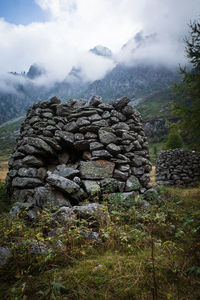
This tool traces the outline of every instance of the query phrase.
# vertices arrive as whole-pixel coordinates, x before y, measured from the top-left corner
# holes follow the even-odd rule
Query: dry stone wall
[[[117,192],[128,193],[145,193],[150,187],[149,183],[151,166],[149,158],[148,144],[144,132],[141,116],[132,106],[128,105],[130,101],[126,96],[109,104],[102,103],[101,97],[95,96],[90,100],[71,100],[65,104],[61,103],[59,99],[55,97],[48,101],[37,103],[28,110],[26,119],[22,125],[20,135],[13,153],[9,162],[9,172],[6,179],[8,192],[13,202],[19,201],[31,206],[41,207],[50,202],[58,206],[74,206],[88,197],[92,198],[94,194],[111,193]]]
[[[199,179],[200,181],[200,156],[194,151],[189,151],[186,149],[172,149],[174,150],[161,151],[156,164],[156,180],[157,184],[164,185],[190,186],[194,186]]]

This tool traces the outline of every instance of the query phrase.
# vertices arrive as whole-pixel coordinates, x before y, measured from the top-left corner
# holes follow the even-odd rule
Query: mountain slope
[[[175,80],[177,80],[178,76],[177,70],[171,70],[163,66],[159,66],[155,67],[148,65],[140,65],[132,67],[127,67],[123,65],[119,64],[111,71],[101,80],[96,81],[89,85],[87,89],[83,94],[83,98],[89,98],[95,94],[101,95],[106,102],[107,102],[111,99],[119,98],[125,95],[130,98],[138,97],[150,94],[150,93],[164,89],[169,88]]]

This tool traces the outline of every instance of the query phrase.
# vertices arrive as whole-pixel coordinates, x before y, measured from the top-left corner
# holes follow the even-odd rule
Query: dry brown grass
[[[6,176],[8,171],[8,162],[6,161],[0,161],[0,181],[5,181]]]
[[[151,178],[150,183],[151,185],[155,185],[155,166],[152,166],[152,169],[150,174]]]

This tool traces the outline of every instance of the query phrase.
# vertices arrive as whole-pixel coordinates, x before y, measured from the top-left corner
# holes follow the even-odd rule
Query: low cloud
[[[49,20],[43,23],[31,23],[25,26],[11,24],[0,18],[0,36],[1,42],[0,55],[1,75],[12,71],[20,72],[28,70],[31,64],[36,63],[46,70],[45,74],[34,81],[38,85],[50,85],[57,81],[65,80],[73,67],[81,70],[80,74],[85,81],[100,79],[119,62],[131,66],[138,62],[157,64],[164,64],[170,67],[186,62],[183,40],[188,30],[188,22],[199,17],[200,5],[200,0],[167,0],[163,1],[157,0],[83,0],[34,0],[41,8],[49,13]],[[93,54],[88,50],[99,44],[110,48],[114,54],[114,61]],[[6,90],[10,76],[0,75],[0,90]],[[126,47],[120,48],[126,43]],[[10,87],[14,88],[15,84]]]

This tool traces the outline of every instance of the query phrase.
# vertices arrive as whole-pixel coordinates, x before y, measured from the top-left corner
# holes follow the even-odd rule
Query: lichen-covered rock
[[[112,177],[113,172],[115,165],[114,163],[104,160],[98,160],[94,161],[86,161],[88,162],[83,161],[81,162],[80,167],[80,173],[82,178],[87,179],[97,179],[108,178]]]

